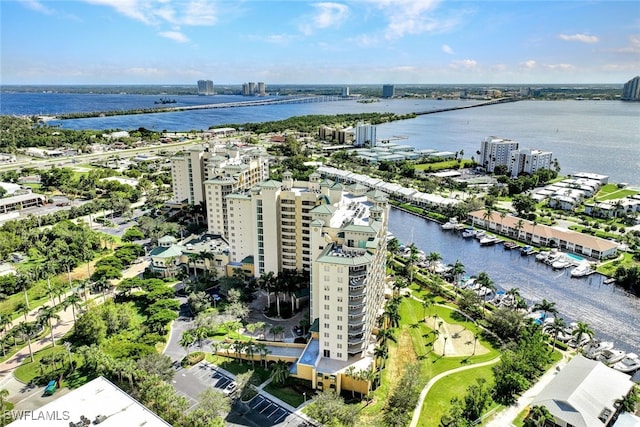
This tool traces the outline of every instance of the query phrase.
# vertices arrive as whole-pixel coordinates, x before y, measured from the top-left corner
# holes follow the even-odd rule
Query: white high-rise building
[[[355,129],[355,138],[354,145],[360,147],[376,147],[376,128],[374,125],[366,124],[358,124]]]
[[[503,165],[509,167],[511,159],[510,153],[514,150],[517,150],[519,146],[518,142],[509,139],[505,139],[492,136],[486,138],[481,142],[480,155],[478,162],[481,167],[485,168],[486,171],[492,173],[497,165]]]
[[[284,173],[282,182],[267,180],[244,192],[237,192],[226,196],[226,212],[229,219],[228,238],[232,262],[238,262],[253,254],[255,277],[267,272],[306,271],[310,273],[310,319],[317,322],[319,330],[317,345],[320,359],[347,361],[350,356],[362,355],[369,344],[369,340],[384,299],[388,207],[386,197],[377,192],[365,193],[363,186],[346,187],[341,184],[321,180],[319,174],[312,174],[307,182],[294,181],[290,173]]]
[[[227,145],[218,145],[212,143],[205,145],[198,145],[187,148],[184,154],[171,159],[172,169],[173,201],[194,204],[198,204],[204,201],[210,206],[209,199],[216,200],[239,189],[247,189],[267,178],[269,173],[268,162],[268,155],[261,149],[251,146]],[[213,222],[209,219],[209,228],[211,233],[223,234],[225,221],[221,218],[220,222]],[[210,213],[214,214],[213,220],[216,221],[218,212],[207,212],[208,218]],[[210,194],[204,194],[207,187]]]
[[[524,173],[531,175],[540,169],[551,169],[553,153],[551,152],[544,152],[539,150],[525,149],[520,149],[511,151],[511,160],[509,166],[509,171],[512,177],[517,177],[519,174]]]
[[[197,84],[198,90],[198,95],[214,95],[214,90],[213,81],[209,80],[198,80]]]

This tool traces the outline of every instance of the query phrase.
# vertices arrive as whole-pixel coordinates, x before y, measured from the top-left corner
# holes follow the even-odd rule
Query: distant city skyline
[[[640,73],[640,8],[635,1],[492,1],[366,0],[326,2],[296,1],[138,0],[14,0],[1,2],[0,27],[0,84],[194,84],[198,80],[213,80],[216,85],[241,84],[247,81],[263,81],[269,84],[582,84],[622,84]]]

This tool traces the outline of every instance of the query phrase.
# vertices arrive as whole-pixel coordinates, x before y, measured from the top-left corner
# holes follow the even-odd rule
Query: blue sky
[[[197,79],[211,79],[216,84],[237,84],[247,81],[301,84],[415,83],[434,84],[461,83],[622,83],[640,73],[640,1],[496,1],[372,0],[315,2],[300,0],[277,1],[265,0],[0,0],[1,84],[194,84]]]

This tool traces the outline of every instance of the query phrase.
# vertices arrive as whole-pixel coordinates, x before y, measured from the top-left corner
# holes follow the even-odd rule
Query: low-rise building
[[[616,255],[618,243],[587,234],[577,232],[561,230],[545,225],[541,225],[509,215],[502,217],[499,212],[493,212],[487,218],[485,209],[469,213],[469,218],[473,225],[540,246],[547,247],[552,247],[598,259],[604,259]]]
[[[616,401],[627,395],[634,385],[629,376],[606,366],[601,362],[588,359],[577,354],[534,399],[530,406],[545,406],[554,418],[554,426],[567,427],[601,427],[610,425],[619,409]]]

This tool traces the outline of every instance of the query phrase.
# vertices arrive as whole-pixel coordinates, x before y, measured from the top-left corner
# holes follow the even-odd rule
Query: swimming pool
[[[585,259],[577,255],[571,253],[567,253],[566,255],[571,258],[577,261],[584,261]]]

